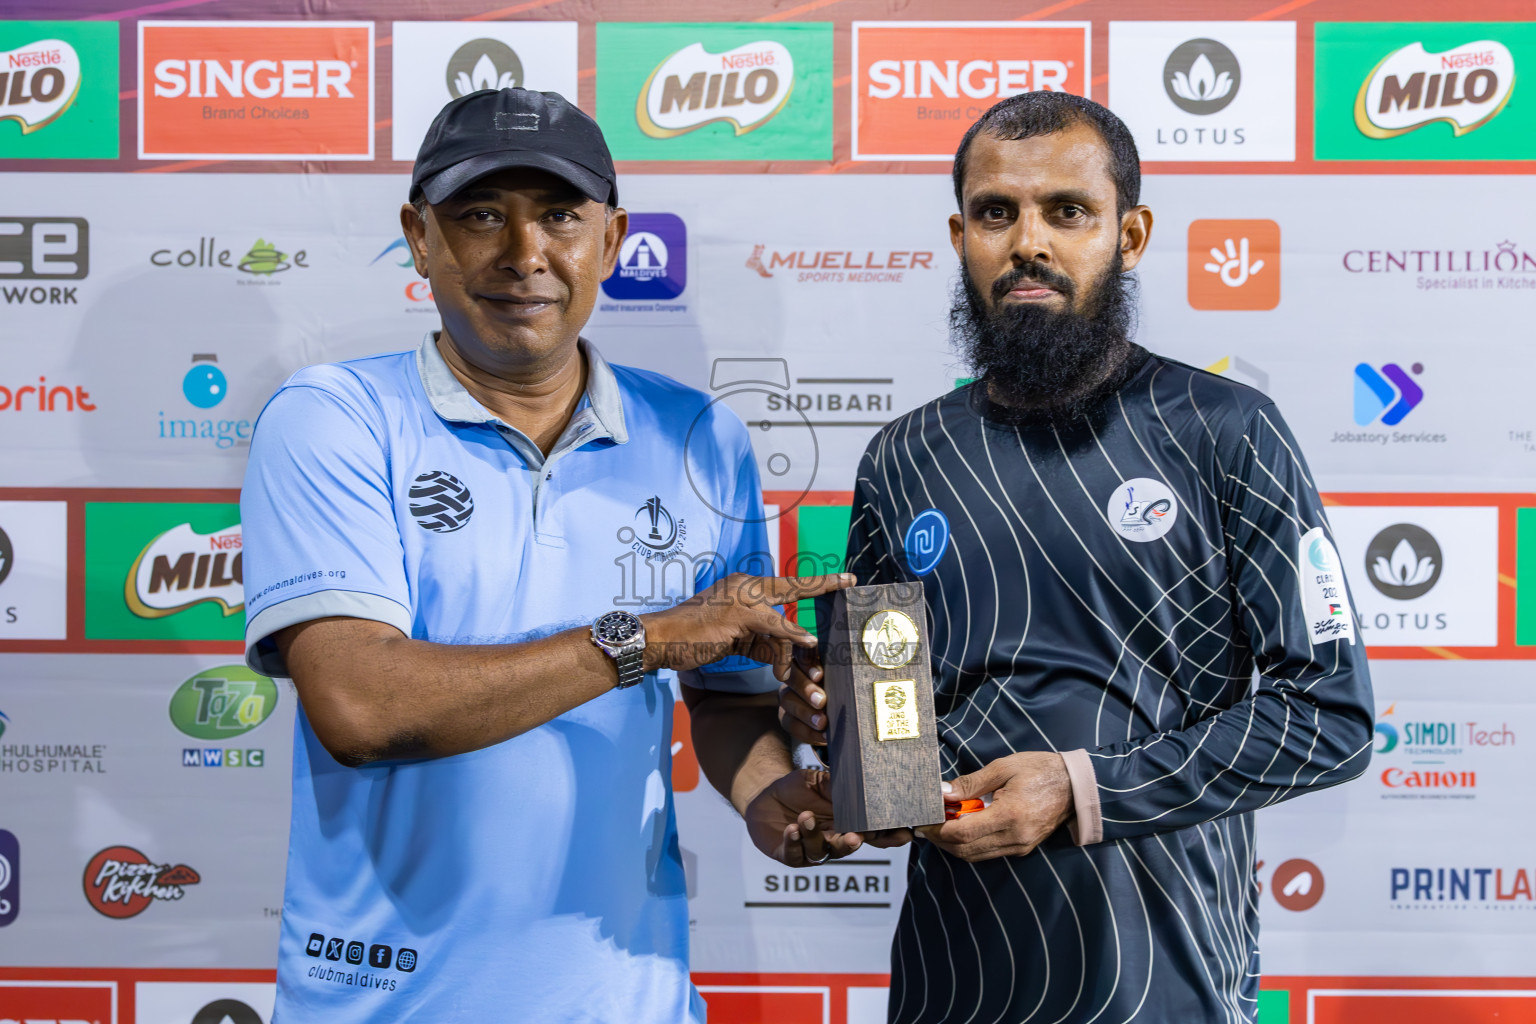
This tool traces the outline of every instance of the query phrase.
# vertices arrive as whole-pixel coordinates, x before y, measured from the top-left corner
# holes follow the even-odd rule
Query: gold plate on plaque
[[[877,740],[882,741],[920,737],[920,728],[915,689],[915,680],[881,680],[873,682]]]
[[[915,621],[904,612],[886,609],[873,612],[866,621],[862,633],[862,644],[867,657],[875,665],[884,669],[896,669],[906,666],[916,656],[919,644],[919,634]]]

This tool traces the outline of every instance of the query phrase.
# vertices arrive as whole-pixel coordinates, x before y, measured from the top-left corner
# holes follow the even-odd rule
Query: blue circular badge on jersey
[[[941,511],[935,508],[930,508],[920,513],[913,521],[906,532],[904,543],[905,556],[909,569],[917,576],[926,575],[935,568],[947,548],[950,532],[948,521]]]

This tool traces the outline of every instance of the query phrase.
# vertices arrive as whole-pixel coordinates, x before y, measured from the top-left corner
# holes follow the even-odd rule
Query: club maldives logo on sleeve
[[[109,918],[122,919],[133,917],[145,911],[153,902],[181,900],[185,895],[187,887],[201,882],[200,873],[185,864],[155,863],[134,847],[119,844],[98,851],[85,866],[82,882],[86,901],[99,913]]]
[[[1517,83],[1518,69],[1536,60],[1536,26],[1528,22],[1324,24],[1316,25],[1316,146],[1318,159],[1536,159],[1536,103],[1522,99]]]
[[[86,636],[92,639],[165,639],[238,640],[242,637],[244,620],[242,541],[238,504],[87,503],[86,512]]]
[[[0,158],[116,158],[118,154],[118,22],[0,21]]]
[[[290,22],[140,21],[139,26],[139,157],[149,159],[208,158],[230,160],[308,159],[313,160],[371,160],[373,156],[373,23],[336,21]]]
[[[998,100],[1029,91],[1065,91],[1087,96],[1089,92],[1090,26],[1087,22],[1033,23],[1029,22],[854,22],[853,27],[853,159],[862,160],[950,161],[966,129]]]
[[[598,24],[599,85],[597,114],[616,159],[687,160],[831,159],[831,26],[820,22],[768,26],[736,24]]]

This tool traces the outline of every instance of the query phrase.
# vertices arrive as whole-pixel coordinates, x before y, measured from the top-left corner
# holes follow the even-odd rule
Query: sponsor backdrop
[[[720,397],[753,425],[781,570],[820,571],[840,560],[855,461],[877,426],[965,380],[945,333],[956,263],[947,238],[949,156],[969,121],[998,98],[1033,89],[1071,90],[1111,104],[1136,133],[1157,230],[1140,275],[1146,345],[1270,392],[1288,418],[1327,497],[1378,689],[1377,759],[1359,781],[1259,816],[1264,1022],[1536,1020],[1536,862],[1525,798],[1536,759],[1536,417],[1529,400],[1529,324],[1536,309],[1536,34],[1526,2],[1311,0],[974,2],[529,0],[494,9],[488,0],[170,0],[11,0],[0,23],[0,965],[0,1020],[267,1024],[281,904],[294,691],[242,667],[243,594],[238,491],[255,419],[274,386],[301,365],[411,347],[437,323],[430,287],[413,273],[396,221],[414,151],[439,105],[477,88],[521,85],[573,94],[607,131],[633,228],[588,332],[610,358],[657,368]],[[881,1021],[891,933],[904,888],[904,853],[873,851],[808,871],[785,871],[754,851],[726,804],[701,779],[679,702],[673,764],[699,982],[716,1021]],[[363,936],[343,936],[333,958],[361,956]]]

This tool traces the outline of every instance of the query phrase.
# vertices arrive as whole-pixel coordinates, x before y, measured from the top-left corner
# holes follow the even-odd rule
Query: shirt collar
[[[451,422],[485,424],[512,429],[473,398],[450,369],[437,346],[437,333],[428,331],[416,354],[417,368],[425,391],[434,410],[440,417]],[[588,409],[603,433],[584,438],[582,443],[605,435],[620,445],[628,441],[621,393],[612,368],[592,343],[582,337],[577,343],[587,360],[587,378],[586,391],[568,429],[578,427],[577,421]]]

